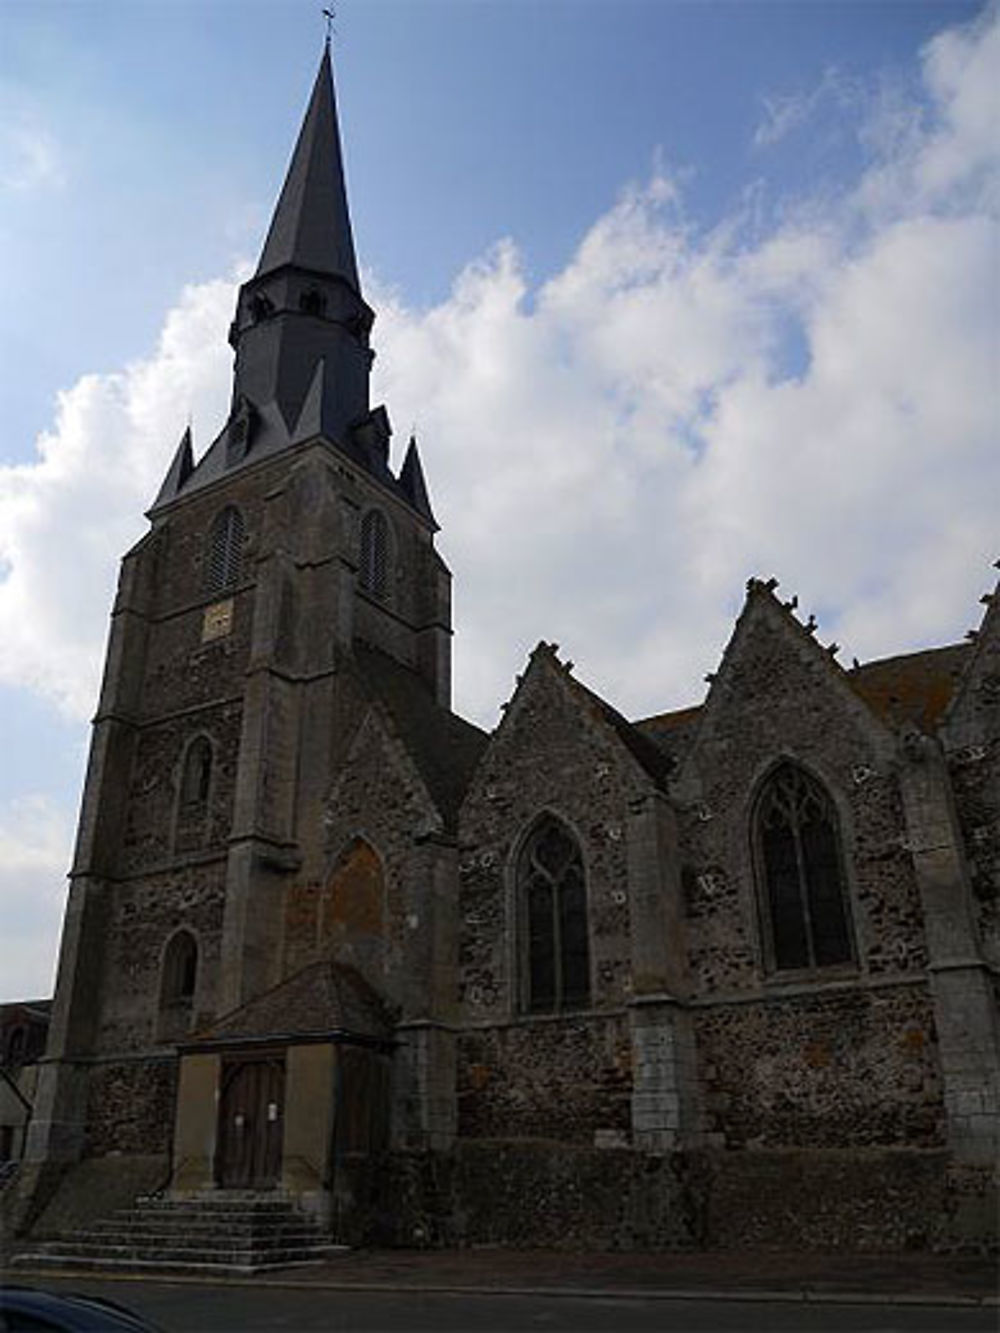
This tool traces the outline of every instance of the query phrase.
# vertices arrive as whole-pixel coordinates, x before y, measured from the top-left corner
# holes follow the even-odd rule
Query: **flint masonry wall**
[[[708,1142],[726,1147],[884,1145],[936,1146],[944,1141],[944,1116],[933,1007],[924,971],[927,958],[919,893],[906,843],[894,740],[851,692],[846,677],[830,664],[794,620],[761,594],[744,613],[681,782],[680,840],[699,1071],[704,1097],[704,1126]],[[770,767],[784,757],[801,763],[821,781],[837,806],[855,948],[855,963],[792,974],[769,972],[750,827],[755,793]]]
[[[496,1137],[544,1137],[580,1143],[624,1142],[628,1140],[632,1066],[626,1005],[632,991],[627,830],[630,802],[649,790],[651,784],[547,649],[537,652],[479,768],[462,811],[459,856],[459,993],[464,1029],[458,1044],[459,1134]],[[524,961],[520,954],[514,879],[518,852],[535,819],[549,811],[564,821],[579,839],[586,874],[591,954],[591,1004],[588,1012],[556,1016],[525,1014],[521,995]]]
[[[107,773],[99,798],[105,809],[118,807],[120,835],[108,878],[99,991],[92,999],[98,1013],[86,1098],[85,1155],[167,1153],[176,1081],[176,1059],[161,1034],[160,1003],[164,947],[180,925],[190,930],[199,945],[196,991],[186,1019],[191,1027],[207,1024],[217,1011],[225,885],[226,845],[230,827],[242,715],[242,692],[251,636],[255,560],[260,538],[260,505],[274,478],[273,469],[261,469],[224,492],[212,491],[179,508],[125,559],[137,566],[127,586],[146,588],[144,644],[121,660],[116,693],[136,700],[135,710],[125,719],[132,728],[132,746]],[[239,587],[212,594],[205,587],[211,525],[226,503],[238,504],[247,527]],[[212,742],[213,760],[208,799],[194,826],[179,828],[178,801],[185,749],[199,735]],[[205,636],[206,607],[232,602],[225,634]]]

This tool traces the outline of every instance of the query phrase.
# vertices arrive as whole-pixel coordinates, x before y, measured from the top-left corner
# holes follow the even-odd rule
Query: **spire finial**
[[[329,8],[323,8],[322,13],[326,23],[325,40],[325,48],[329,53],[333,32],[333,23],[336,16],[335,7],[331,4]]]

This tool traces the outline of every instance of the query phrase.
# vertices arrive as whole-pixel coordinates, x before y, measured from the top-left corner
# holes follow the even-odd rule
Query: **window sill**
[[[853,961],[831,965],[788,969],[767,972],[763,979],[763,985],[768,990],[780,989],[786,987],[800,988],[811,983],[818,984],[829,981],[851,980],[861,977],[862,973],[858,964]]]

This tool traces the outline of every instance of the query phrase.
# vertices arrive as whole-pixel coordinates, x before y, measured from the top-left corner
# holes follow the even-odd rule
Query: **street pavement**
[[[993,1261],[973,1256],[702,1252],[683,1254],[588,1254],[477,1248],[458,1251],[350,1251],[323,1263],[244,1278],[180,1278],[15,1272],[6,1279],[33,1285],[105,1295],[141,1312],[169,1333],[255,1333],[272,1330],[378,1333],[382,1330],[473,1330],[477,1333],[501,1333],[509,1329],[621,1333],[659,1330],[663,1333],[791,1333],[995,1333],[998,1327],[997,1270]]]

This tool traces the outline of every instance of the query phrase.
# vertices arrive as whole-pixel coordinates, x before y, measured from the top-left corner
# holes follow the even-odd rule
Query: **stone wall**
[[[853,694],[844,673],[825,659],[799,625],[777,608],[754,600],[745,614],[710,699],[696,752],[689,758],[679,790],[683,880],[693,985],[697,995],[746,990],[759,986],[766,973],[766,948],[753,861],[751,823],[755,793],[770,767],[786,757],[803,764],[824,786],[837,808],[858,968],[864,976],[916,974],[927,964],[919,893],[905,841],[901,799],[894,771],[895,742]]]
[[[847,1148],[896,1145],[931,1147],[944,1144],[944,1110],[932,1004],[925,984],[868,990],[854,989],[784,997],[774,996],[753,1003],[712,1006],[695,1011],[695,1028],[706,1125],[710,1140],[730,1149],[781,1146]]]
[[[483,1245],[574,1250],[687,1248],[701,1229],[698,1195],[689,1178],[689,1164],[682,1156],[653,1158],[622,1152],[539,1144],[482,1141],[459,1143],[453,1154],[399,1153],[344,1165],[334,1185],[333,1234],[346,1243],[408,1247]]]
[[[510,1026],[467,1030],[460,1035],[458,1045],[458,1131],[462,1138],[534,1138],[591,1145],[597,1142],[625,1144],[629,1142],[632,1059],[628,1021],[624,1015],[593,1015],[584,1017],[532,1018]]]
[[[97,1064],[90,1070],[86,1130],[86,1157],[98,1157],[112,1154],[165,1155],[170,1151],[176,1093],[177,1059],[172,1056],[154,1060]]]
[[[768,1248],[846,1252],[889,1252],[905,1250],[990,1251],[997,1247],[997,1180],[988,1172],[957,1168],[944,1151],[866,1150],[860,1147],[842,1151],[791,1150],[701,1154],[699,1179],[705,1194],[703,1245],[724,1249]]]
[[[984,954],[994,968],[1000,969],[1000,736],[983,736],[983,742],[957,749],[949,757],[949,773],[955,797],[956,808],[962,833],[978,931]]]
[[[156,1042],[161,988],[162,954],[169,938],[180,925],[192,930],[199,948],[198,971],[191,1021],[192,1028],[204,1026],[217,1012],[225,889],[225,861],[218,859],[132,880],[116,886],[105,946],[99,1050],[117,1053],[145,1049]]]
[[[494,735],[467,796],[461,817],[459,910],[460,914],[459,994],[465,1015],[473,1021],[506,1020],[523,1006],[519,992],[523,961],[519,955],[514,880],[517,852],[536,818],[549,811],[568,826],[580,842],[587,885],[591,975],[591,1005],[596,1009],[624,1005],[630,993],[630,937],[627,829],[630,803],[652,785],[577,685],[568,678],[552,653],[543,646],[535,654],[502,725]]]
[[[989,1172],[957,1168],[946,1152],[906,1150],[794,1150],[731,1152],[696,1151],[657,1156],[554,1145],[481,1140],[460,1143],[453,1154],[401,1153],[340,1163],[334,1183],[333,1222],[335,1239],[351,1244],[414,1248],[475,1245],[574,1250],[774,1249],[849,1253],[905,1251],[990,1252],[997,1249],[997,1190]]]

